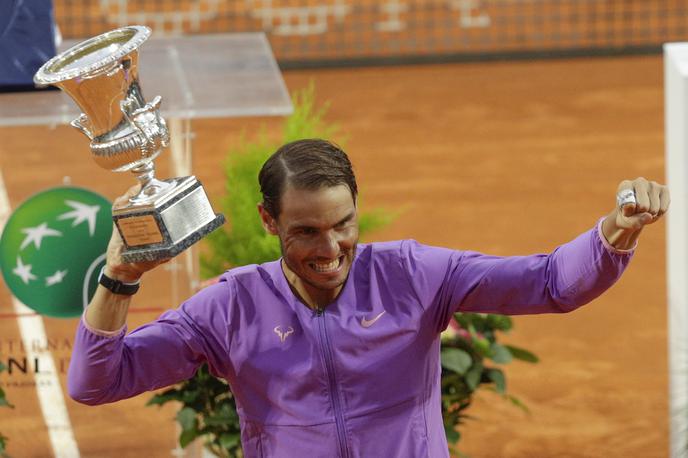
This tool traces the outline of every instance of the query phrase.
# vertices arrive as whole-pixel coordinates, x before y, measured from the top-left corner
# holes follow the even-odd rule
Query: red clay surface
[[[313,79],[319,101],[331,101],[329,119],[339,124],[359,177],[363,210],[380,206],[400,213],[395,222],[370,237],[383,240],[412,237],[425,243],[509,255],[544,252],[588,229],[612,209],[617,182],[640,175],[660,181],[664,180],[662,58],[646,57],[287,72],[284,76],[291,91],[304,87]],[[505,341],[529,348],[542,358],[539,364],[514,363],[507,368],[508,390],[526,403],[532,412],[529,416],[490,393],[480,394],[469,413],[478,418],[464,426],[460,450],[474,458],[664,457],[668,454],[667,366],[664,222],[644,232],[634,261],[620,282],[601,298],[573,314],[516,317],[514,330]],[[129,186],[133,178],[102,171],[89,159],[85,138],[69,127],[0,129],[0,165],[13,207],[37,190],[61,184],[63,175],[70,175],[74,185],[87,186],[112,198]],[[82,457],[168,457],[175,441],[174,408],[144,408],[150,394],[104,407],[87,407],[66,401]],[[280,128],[277,118],[195,121],[195,173],[218,204],[225,187],[220,164],[231,145],[238,143],[243,128],[249,134],[265,123],[272,134]],[[34,389],[10,387],[6,390],[16,409],[0,409],[0,431],[10,438],[10,454],[19,457],[43,457],[52,455],[46,428],[42,421]],[[172,306],[167,272],[150,273],[134,306],[138,308]],[[44,319],[49,338],[71,340],[76,321]],[[8,354],[8,342],[20,339],[16,319],[0,319],[0,355]],[[0,314],[11,312],[9,292],[0,286]],[[154,318],[156,311],[130,315],[130,327]],[[169,176],[166,154],[158,175]],[[55,358],[68,357],[69,349],[58,349]]]

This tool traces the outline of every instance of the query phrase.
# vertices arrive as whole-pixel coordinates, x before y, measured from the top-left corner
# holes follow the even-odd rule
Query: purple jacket
[[[108,334],[91,328],[82,320],[78,328],[68,378],[69,393],[75,400],[88,404],[108,403],[176,383],[190,377],[205,360],[213,373],[227,380],[237,400],[245,457],[307,457],[311,458],[354,457],[448,457],[448,451],[442,423],[440,396],[440,336],[455,311],[523,314],[568,312],[594,299],[618,279],[631,257],[632,251],[617,251],[607,244],[597,227],[548,254],[517,257],[498,257],[426,246],[411,240],[360,245],[347,281],[338,299],[318,315],[293,296],[278,261],[232,269],[224,274],[219,283],[206,288],[180,306],[125,336],[126,328]]]

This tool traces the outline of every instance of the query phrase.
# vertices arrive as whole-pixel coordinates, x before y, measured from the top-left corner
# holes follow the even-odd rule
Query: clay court
[[[331,103],[327,119],[337,124],[358,176],[363,210],[380,207],[399,214],[391,224],[369,236],[369,241],[413,238],[424,243],[501,255],[544,253],[590,228],[613,208],[616,187],[620,180],[640,176],[664,182],[663,78],[661,54],[634,56],[456,63],[433,65],[287,70],[282,74],[291,93],[314,82],[318,103]],[[542,359],[538,364],[513,363],[506,368],[509,392],[519,397],[532,411],[529,416],[490,392],[481,393],[468,413],[476,418],[465,425],[459,449],[472,458],[667,457],[669,432],[665,255],[664,221],[645,231],[630,269],[607,294],[572,314],[515,317],[515,328],[505,341],[530,349]],[[101,170],[91,162],[83,136],[69,126],[0,128],[0,168],[12,209],[36,191],[62,184],[68,175],[73,185],[87,187],[112,199],[129,186],[131,177]],[[81,457],[170,457],[176,443],[175,408],[144,408],[150,393],[101,407],[87,407],[65,399]],[[219,165],[244,132],[250,137],[264,125],[272,135],[280,131],[280,117],[194,120],[194,171],[218,206],[226,185]],[[0,411],[0,431],[10,438],[9,451],[13,457],[47,457],[53,454],[30,373],[0,378],[15,409]],[[163,310],[171,307],[170,272],[161,269],[146,276],[129,318],[129,329],[155,318]],[[43,319],[63,388],[76,320]],[[16,352],[21,338],[9,292],[3,283],[0,287],[0,354]],[[170,176],[169,153],[157,161],[160,176]]]
[[[663,181],[662,62],[659,56],[545,61],[285,72],[284,77],[291,91],[316,83],[318,101],[332,103],[328,118],[339,124],[358,174],[364,208],[383,207],[400,213],[396,220],[370,239],[385,240],[413,237],[425,243],[503,255],[546,252],[590,227],[612,208],[616,183],[627,177],[644,176]],[[513,363],[507,370],[509,389],[530,407],[529,416],[490,393],[481,395],[470,411],[477,419],[467,424],[461,449],[472,457],[658,457],[667,455],[668,417],[664,229],[662,223],[646,232],[629,271],[609,293],[572,315],[518,317],[508,341],[529,348],[542,358],[540,364]],[[80,133],[64,126],[56,128],[2,128],[1,166],[12,207],[39,189],[61,184],[66,173],[75,185],[87,186],[113,199],[129,178],[100,170],[83,157]],[[149,394],[96,409],[66,400],[74,431],[83,457],[169,456],[175,442],[174,409],[143,408]],[[278,130],[281,120],[273,118],[196,121],[194,170],[212,197],[222,195],[224,182],[218,165],[243,131],[254,132],[263,124]],[[16,456],[44,457],[52,454],[34,390],[7,387],[8,396],[17,408],[0,422]],[[47,336],[58,341],[72,338],[76,321],[45,318]],[[133,308],[170,308],[161,290],[144,287]],[[20,340],[16,320],[5,317],[0,323],[3,345]],[[130,327],[155,318],[159,310],[131,314]],[[9,293],[3,287],[0,312],[11,313]],[[56,143],[76,145],[58,152],[50,149]],[[167,279],[165,272],[156,272],[150,283]],[[68,357],[69,349],[57,348],[56,357]]]

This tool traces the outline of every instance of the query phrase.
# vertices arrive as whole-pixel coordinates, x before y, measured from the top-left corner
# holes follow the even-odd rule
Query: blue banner
[[[34,87],[33,76],[40,66],[56,54],[55,39],[55,24],[53,14],[52,0],[0,0],[0,91],[30,89]]]

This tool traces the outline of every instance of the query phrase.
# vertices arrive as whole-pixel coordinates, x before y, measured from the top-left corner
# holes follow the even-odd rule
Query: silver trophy
[[[125,262],[132,262],[170,258],[187,248],[224,223],[224,216],[214,212],[200,182],[193,176],[159,180],[154,177],[154,160],[169,143],[169,134],[165,121],[159,113],[161,97],[156,95],[149,104],[144,100],[138,79],[138,48],[150,37],[151,29],[141,26],[128,26],[105,33],[80,43],[46,62],[35,74],[34,81],[40,85],[55,85],[68,94],[84,112],[70,124],[82,131],[90,140],[90,149],[95,162],[103,168],[116,172],[133,171],[142,186],[140,192],[123,205],[113,208],[113,219],[125,244],[122,255]]]

